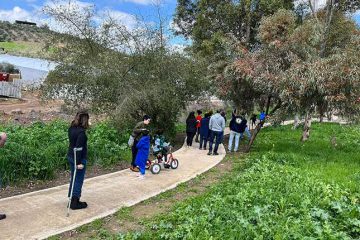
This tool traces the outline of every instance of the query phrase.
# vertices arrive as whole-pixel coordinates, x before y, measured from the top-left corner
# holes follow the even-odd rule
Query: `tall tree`
[[[294,5],[292,0],[240,0],[236,1],[230,0],[178,0],[175,17],[174,21],[178,28],[177,33],[189,38],[193,41],[193,50],[205,56],[210,56],[214,55],[217,59],[227,52],[222,45],[224,41],[230,36],[247,45],[250,46],[257,42],[256,35],[257,35],[259,23],[262,17],[270,15],[282,8],[287,9],[293,9]]]
[[[140,22],[138,26],[130,29],[110,16],[105,16],[101,25],[94,23],[94,8],[83,8],[77,5],[75,1],[70,1],[72,5],[59,5],[45,7],[45,12],[69,30],[68,34],[64,34],[53,40],[59,47],[55,54],[59,64],[54,71],[50,73],[43,88],[44,97],[50,98],[60,96],[71,106],[89,108],[94,111],[105,113],[112,117],[117,126],[123,129],[137,121],[146,113],[152,116],[152,121],[154,126],[163,128],[169,134],[174,133],[176,121],[179,113],[186,106],[188,101],[196,100],[196,96],[200,95],[206,85],[203,72],[206,66],[195,58],[191,58],[183,53],[175,52],[168,46],[164,36],[163,23],[158,26],[150,26]]]
[[[220,96],[232,98],[234,102],[246,103],[250,108],[256,105],[265,110],[267,114],[271,115],[279,110],[292,114],[305,114],[306,118],[302,139],[304,141],[309,137],[311,122],[311,117],[317,107],[321,105],[326,106],[327,110],[335,111],[340,115],[348,115],[359,116],[357,101],[359,95],[358,88],[359,81],[356,74],[350,74],[360,67],[359,62],[353,57],[360,52],[356,44],[358,36],[354,23],[349,20],[343,27],[352,30],[348,32],[337,29],[332,30],[343,32],[343,36],[336,36],[328,42],[337,46],[331,48],[327,57],[321,57],[321,48],[323,36],[319,29],[323,26],[321,21],[310,18],[300,25],[296,24],[296,17],[291,11],[279,10],[276,14],[262,19],[258,37],[260,45],[257,49],[249,51],[244,48],[238,48],[237,59],[225,68],[223,74],[219,74],[217,85],[220,90]],[[249,150],[266,120],[260,122],[254,131],[247,150]],[[236,51],[236,44],[232,44],[233,50]],[[342,44],[336,39],[343,38]],[[343,22],[346,18],[338,18]]]

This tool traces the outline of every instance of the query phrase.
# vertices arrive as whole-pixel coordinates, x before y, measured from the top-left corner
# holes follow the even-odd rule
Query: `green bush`
[[[61,121],[55,121],[48,124],[39,123],[35,123],[27,127],[17,126],[0,126],[0,131],[5,131],[8,136],[8,140],[4,148],[0,148],[0,186],[8,183],[27,179],[49,179],[53,178],[57,170],[64,170],[68,168],[66,156],[68,149],[68,139],[67,135],[68,123]],[[100,123],[88,130],[88,165],[96,164],[106,167],[118,162],[127,160],[129,158],[127,152],[126,138],[119,135],[113,127],[106,123]]]
[[[9,63],[3,62],[4,63],[0,63],[0,71],[8,73],[19,73],[19,69],[18,69],[13,65]]]

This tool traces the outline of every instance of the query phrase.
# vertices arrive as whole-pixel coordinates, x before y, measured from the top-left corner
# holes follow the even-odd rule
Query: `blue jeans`
[[[81,169],[77,169],[75,179],[73,191],[73,197],[77,197],[80,198],[85,175],[86,169],[86,165],[87,161],[88,160],[84,159],[80,162],[84,165],[84,168],[80,170]],[[71,176],[69,189],[68,196],[69,198],[71,191],[73,178],[74,172],[74,159],[68,156],[68,161],[70,166],[71,172]]]
[[[240,140],[240,137],[242,137],[242,133],[239,133],[234,131],[230,131],[230,133],[228,149],[231,153],[232,150],[233,140],[235,137],[235,143],[234,150],[235,152],[238,151],[239,144]]]
[[[245,132],[247,136],[249,141],[250,141],[251,137],[251,134],[248,127],[246,127]],[[243,133],[241,133],[241,138],[243,138]]]
[[[206,149],[207,142],[208,140],[208,136],[204,136],[200,135],[200,148],[204,147]]]
[[[209,147],[209,152],[212,152],[214,140],[216,138],[214,150],[214,153],[217,153],[219,144],[220,144],[222,139],[223,133],[224,132],[212,131],[211,131]]]

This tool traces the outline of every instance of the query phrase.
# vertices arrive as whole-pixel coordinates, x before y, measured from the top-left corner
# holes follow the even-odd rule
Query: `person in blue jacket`
[[[150,140],[149,131],[147,130],[145,131],[144,129],[143,134],[136,146],[136,147],[138,150],[135,161],[136,165],[139,167],[140,173],[138,176],[140,179],[144,179],[145,175],[145,172],[146,162],[148,158],[150,151]]]
[[[266,115],[265,111],[261,111],[259,118],[260,121],[264,121],[266,117]]]
[[[200,128],[200,145],[199,149],[203,149],[206,150],[207,141],[209,140],[209,129],[210,113],[206,113],[204,117],[203,119],[202,117]]]

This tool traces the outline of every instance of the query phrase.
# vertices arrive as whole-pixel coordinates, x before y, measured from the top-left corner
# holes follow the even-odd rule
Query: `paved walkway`
[[[223,145],[220,145],[218,156],[208,156],[207,151],[198,149],[198,144],[194,143],[192,148],[183,147],[173,154],[179,161],[179,168],[175,170],[162,170],[159,175],[154,175],[149,172],[146,175],[146,179],[140,180],[136,178],[136,174],[129,170],[125,170],[85,180],[83,188],[82,200],[86,201],[90,205],[87,209],[75,211],[70,211],[70,217],[66,217],[67,195],[68,185],[64,185],[48,189],[3,199],[0,200],[0,211],[7,213],[7,219],[0,221],[0,239],[41,239],[73,229],[96,219],[104,217],[113,213],[125,206],[131,206],[167,190],[174,188],[179,184],[187,181],[208,170],[218,164],[226,155]]]

